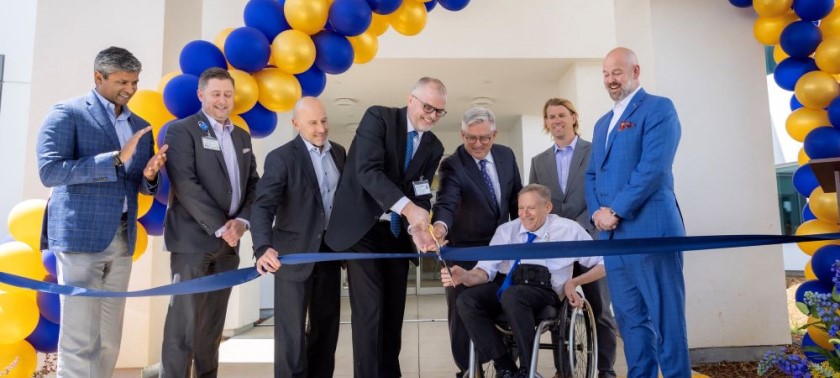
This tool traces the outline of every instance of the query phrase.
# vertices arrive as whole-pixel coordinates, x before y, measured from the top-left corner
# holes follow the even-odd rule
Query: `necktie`
[[[499,205],[496,201],[496,195],[494,187],[491,179],[486,169],[487,162],[486,158],[479,161],[481,174],[485,182],[489,189],[492,198],[493,208],[498,215],[499,211]]]
[[[514,272],[520,263],[520,259],[517,259],[514,263],[504,280],[502,284],[497,292],[497,297],[501,302],[502,293],[512,285],[512,279]],[[537,235],[531,232],[527,232],[527,239],[526,244],[533,243]]]
[[[417,134],[417,131],[413,130],[408,134],[406,145],[406,150],[404,167],[403,174],[406,173],[411,161],[413,156],[414,146],[414,138]],[[395,237],[399,236],[401,232],[401,218],[399,213],[391,212],[390,230]]]

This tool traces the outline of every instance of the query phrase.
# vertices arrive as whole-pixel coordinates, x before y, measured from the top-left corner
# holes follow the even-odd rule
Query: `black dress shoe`
[[[512,370],[502,369],[497,369],[496,372],[496,377],[499,378],[519,378],[519,376],[518,372],[510,371]]]

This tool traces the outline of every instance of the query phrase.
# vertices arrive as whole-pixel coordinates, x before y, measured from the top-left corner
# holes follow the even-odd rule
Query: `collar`
[[[529,231],[520,223],[519,231],[518,235],[520,238],[527,234],[528,232],[532,232],[537,235],[535,242],[538,240],[544,240],[548,239],[547,234],[548,236],[548,227],[551,220],[552,214],[548,214],[544,224],[540,228],[535,231]]]
[[[575,136],[570,144],[565,147],[562,148],[558,147],[556,143],[552,146],[554,146],[554,152],[555,154],[561,151],[568,150],[566,149],[571,149],[572,153],[574,150],[579,138],[576,134]]]
[[[322,151],[318,149],[318,147],[311,143],[307,140],[301,136],[301,139],[304,143],[308,152],[309,150],[310,152],[314,150],[319,153],[323,154],[328,153],[331,149],[331,144],[328,139],[325,142]]]
[[[625,109],[631,101],[636,95],[642,87],[639,85],[638,87],[625,98],[622,100],[618,102],[616,102],[614,109]]]
[[[201,112],[210,123],[210,125],[214,130],[217,133],[221,132],[223,128],[228,132],[232,132],[233,125],[229,117],[226,119],[224,124],[220,123],[212,117],[210,117],[202,108]]]
[[[406,132],[407,134],[411,132],[412,131],[416,131],[418,135],[418,139],[421,140],[424,133],[424,131],[420,131],[415,129],[408,116],[408,114],[406,114],[406,118],[407,128]],[[417,148],[415,145],[415,149]]]
[[[485,160],[489,163],[495,165],[495,162],[493,157],[492,150],[491,150],[484,159]],[[480,160],[482,159],[478,159],[470,155],[470,157],[472,157],[476,164],[480,164]]]
[[[105,98],[95,89],[93,91],[100,102],[108,111],[108,114],[115,117],[116,119],[123,120],[127,118],[132,115],[127,105],[124,105],[121,113],[119,117],[117,117],[115,112],[116,106],[110,101]]]

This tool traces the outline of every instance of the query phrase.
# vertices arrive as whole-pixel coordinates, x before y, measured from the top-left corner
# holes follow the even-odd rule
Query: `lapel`
[[[612,131],[607,135],[608,141],[604,157],[604,161],[610,153],[614,140],[619,132],[620,124],[632,116],[646,97],[646,93],[643,88],[640,88],[620,117]]]
[[[250,159],[245,159],[254,153],[251,150],[247,156],[243,151],[247,143],[243,138],[243,136],[247,137],[249,134],[240,129],[234,125],[231,134],[231,141],[233,144],[235,155],[239,169],[239,177],[240,193],[243,193],[248,177]],[[244,200],[244,195],[239,196]]]
[[[345,162],[346,157],[339,154],[335,144],[331,142],[332,146],[330,153],[335,164],[339,172],[339,174],[343,173]]]
[[[103,106],[96,94],[94,93],[95,89],[90,92],[86,98],[87,106],[89,112],[96,121],[100,128],[104,131],[113,147],[120,151],[120,143],[116,133],[115,126],[111,123],[110,118],[107,113],[107,109]]]
[[[546,173],[547,177],[547,185],[549,188],[553,197],[557,198],[561,203],[565,196],[565,195],[560,187],[560,183],[557,171],[557,165],[555,153],[555,144],[553,141],[551,147],[542,153],[542,158],[548,162],[547,166],[548,168]]]
[[[430,151],[429,145],[431,144],[432,136],[431,131],[423,132],[423,135],[411,161],[404,175],[404,178],[408,179],[416,176],[422,168],[427,156]],[[408,134],[404,129],[403,136],[406,142],[407,140]],[[432,182],[432,178],[424,177],[427,181]],[[405,154],[406,150],[402,152]]]
[[[583,177],[583,172],[588,168],[583,166],[583,162],[586,156],[589,156],[591,148],[591,144],[583,140],[578,136],[570,164],[567,182],[567,189],[572,188],[579,177]]]
[[[310,188],[314,193],[318,193],[315,196],[318,203],[323,207],[320,190],[310,154],[305,143],[299,134],[294,140],[293,147],[295,157],[299,166],[303,167],[303,173],[309,183]]]
[[[456,153],[459,158],[464,169],[475,185],[483,195],[486,204],[495,214],[498,206],[493,206],[493,204],[496,200],[491,194],[486,182],[483,177],[479,168],[473,157],[466,151],[463,145],[460,145],[456,151]],[[502,175],[498,171],[502,171],[498,167],[498,161],[496,164],[497,169],[497,174]],[[500,188],[503,179],[499,176]],[[498,160],[498,157],[494,155],[494,159]],[[497,218],[501,214],[496,214]]]
[[[216,136],[215,131],[210,121],[209,121],[200,109],[196,116],[198,118],[196,121],[196,125],[193,126],[187,125],[189,127],[195,127],[199,129],[199,138],[203,138],[206,134],[197,124],[202,121],[206,123],[208,127],[208,131],[209,135],[218,141],[218,137]],[[230,179],[221,149],[221,144],[219,150],[215,150],[205,149],[215,156],[228,185],[230,185]]]

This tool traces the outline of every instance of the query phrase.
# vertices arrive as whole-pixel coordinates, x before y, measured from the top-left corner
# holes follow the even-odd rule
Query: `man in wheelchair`
[[[460,295],[456,303],[469,335],[480,355],[492,359],[498,377],[509,378],[527,377],[529,371],[536,323],[535,315],[546,306],[559,306],[563,296],[571,306],[580,307],[584,303],[576,291],[577,286],[597,280],[606,275],[602,257],[566,258],[481,261],[470,271],[456,266],[451,267],[451,276],[445,268],[441,270],[441,278],[444,286],[464,285],[470,287]],[[574,221],[551,214],[552,206],[549,188],[541,185],[529,184],[519,192],[518,219],[499,225],[489,245],[498,245],[556,241],[591,240],[590,235]],[[505,348],[501,334],[496,330],[495,319],[503,312],[507,322],[513,332],[518,351],[520,364],[518,368],[510,352]],[[595,267],[584,274],[572,279],[573,265],[576,261],[587,267]]]

